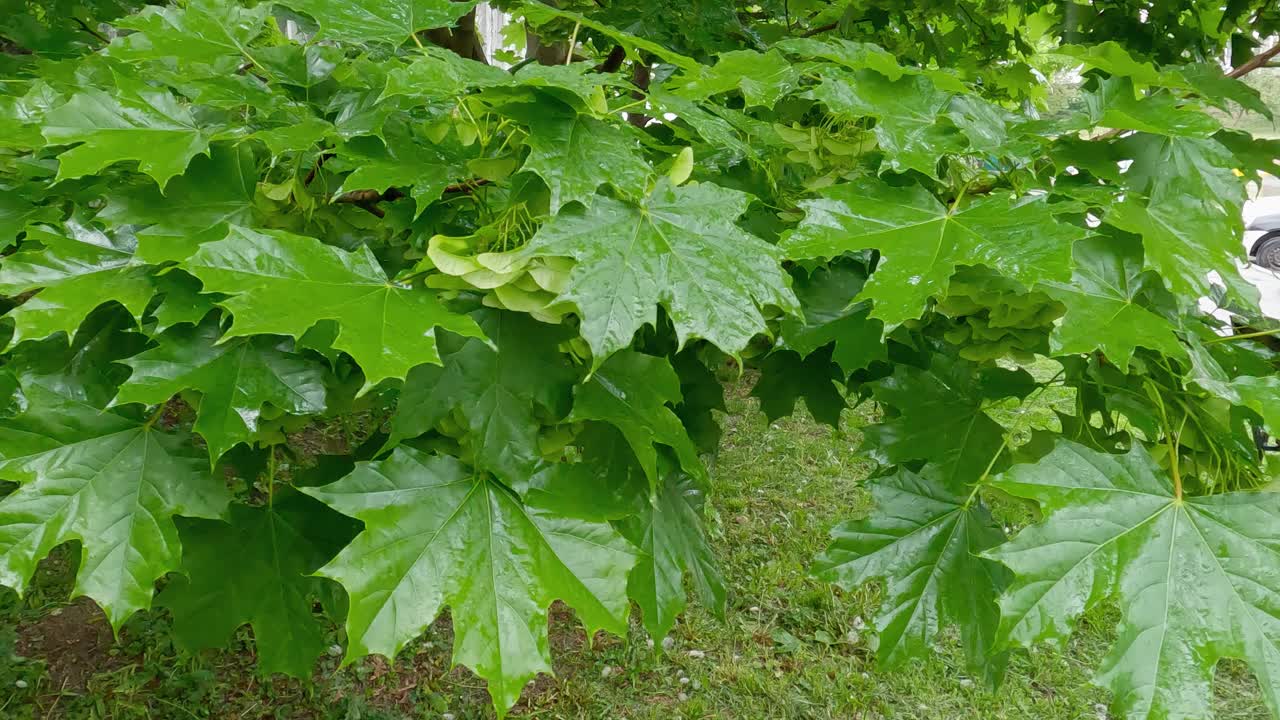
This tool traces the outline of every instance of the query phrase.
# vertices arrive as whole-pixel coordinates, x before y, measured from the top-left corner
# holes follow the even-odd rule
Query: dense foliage
[[[872,515],[840,525],[814,572],[845,588],[880,582],[879,658],[886,669],[925,653],[954,626],[975,671],[998,684],[1010,650],[1066,638],[1085,609],[1114,601],[1124,618],[1098,676],[1125,718],[1207,718],[1216,661],[1243,658],[1280,718],[1280,496],[1254,437],[1280,430],[1280,354],[1239,271],[1245,181],[1274,164],[1279,145],[1222,128],[1208,108],[1271,113],[1238,77],[1267,62],[1264,39],[1280,29],[1280,9],[1267,0],[1042,2],[1023,0],[500,3],[512,16],[507,49],[483,48],[472,3],[443,0],[281,0],[280,4],[198,0],[163,7],[120,0],[3,0],[0,9],[0,472],[0,582],[20,592],[55,545],[80,543],[76,592],[96,600],[115,627],[155,603],[172,610],[178,640],[191,649],[221,645],[244,623],[253,627],[261,670],[307,677],[323,647],[320,622],[345,622],[347,659],[395,654],[449,608],[457,660],[485,678],[500,716],[537,673],[550,671],[546,610],[560,599],[589,629],[623,633],[633,603],[655,641],[673,629],[690,589],[716,610],[727,598],[701,522],[725,378],[754,367],[756,396],[770,418],[792,413],[801,398],[814,417],[835,425],[848,402],[875,401],[884,415],[866,434],[866,450],[881,463]],[[1029,438],[1014,436],[996,417],[1059,385],[1072,390],[1075,410]],[[347,456],[295,457],[285,438],[321,425],[345,433]],[[1009,538],[987,508],[993,499],[1038,508],[1040,520]],[[1051,104],[1046,79],[1079,68],[1079,96]]]

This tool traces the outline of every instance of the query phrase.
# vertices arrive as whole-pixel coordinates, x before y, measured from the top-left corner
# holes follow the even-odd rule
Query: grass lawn
[[[732,591],[726,622],[694,606],[674,632],[665,653],[650,647],[634,619],[629,639],[598,636],[591,645],[568,611],[552,611],[552,642],[558,677],[538,679],[512,714],[530,718],[831,718],[869,720],[881,718],[1087,720],[1106,717],[1106,694],[1088,683],[1114,632],[1116,612],[1103,608],[1090,614],[1068,647],[1016,654],[1005,686],[994,694],[966,676],[962,656],[953,638],[942,643],[932,658],[892,672],[879,672],[874,665],[876,589],[845,593],[808,577],[807,566],[835,522],[870,510],[861,482],[873,467],[857,450],[869,409],[846,411],[842,433],[812,422],[804,413],[769,426],[742,384],[731,387],[723,448],[716,465],[710,527]],[[465,669],[449,669],[449,622],[440,621],[393,664],[374,657],[340,670],[334,657],[323,657],[311,684],[254,676],[251,643],[244,629],[231,650],[188,656],[174,651],[163,611],[144,613],[130,621],[117,644],[95,606],[65,601],[71,585],[67,551],[47,561],[32,592],[22,601],[0,588],[0,719],[261,718],[371,720],[493,717],[482,683]],[[1260,720],[1269,717],[1251,675],[1241,665],[1219,667],[1216,707],[1219,720]],[[1025,415],[1007,414],[1000,418],[1024,429],[1049,420],[1047,405]],[[1020,511],[1010,508],[1008,521],[1016,524]]]

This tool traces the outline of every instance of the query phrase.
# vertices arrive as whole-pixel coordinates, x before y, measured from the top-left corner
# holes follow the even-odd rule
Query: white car
[[[1259,266],[1271,270],[1280,270],[1280,196],[1257,198],[1246,203],[1244,212],[1246,225],[1245,246],[1250,259]]]
[[[1246,201],[1244,209],[1244,220],[1245,224],[1244,245],[1252,264],[1242,269],[1241,273],[1249,282],[1257,287],[1261,294],[1261,308],[1264,315],[1280,319],[1280,196],[1266,196]]]

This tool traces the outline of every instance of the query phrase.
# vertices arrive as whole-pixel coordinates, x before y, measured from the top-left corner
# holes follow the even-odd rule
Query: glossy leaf
[[[705,338],[727,352],[741,351],[753,335],[765,329],[761,308],[771,305],[790,311],[797,305],[780,266],[780,253],[772,246],[738,228],[732,222],[746,210],[747,197],[741,193],[709,184],[689,184],[673,188],[664,178],[642,206],[603,197],[596,198],[588,210],[567,209],[543,227],[517,258],[564,256],[578,261],[559,300],[574,305],[583,316],[582,333],[594,352],[593,363],[598,368],[610,354],[629,345],[637,329],[655,322],[659,304],[668,312],[682,343],[694,338]]]
[[[38,385],[23,386],[28,410],[21,415],[0,422],[0,478],[22,483],[17,491],[0,500],[0,583],[23,593],[37,565],[55,546],[74,540],[81,542],[81,559],[73,593],[95,599],[116,631],[133,613],[150,607],[156,579],[177,568],[183,551],[173,516],[217,518],[226,506],[228,496],[222,482],[213,478],[186,439],[64,397]]]
[[[556,347],[566,336],[560,328],[535,321],[525,315],[508,312],[492,312],[483,318],[480,323],[491,343],[475,337],[455,344],[444,353],[444,366],[421,365],[411,370],[402,389],[397,412],[392,418],[390,444],[425,433],[451,413],[458,412],[465,418],[473,447],[475,464],[513,485],[526,481],[542,456],[539,447],[540,414],[553,421],[567,414],[575,375]]]
[[[1103,660],[1096,682],[1113,691],[1117,710],[1128,717],[1159,718],[1209,717],[1215,664],[1223,657],[1241,658],[1258,674],[1263,695],[1274,710],[1280,703],[1274,678],[1280,668],[1274,609],[1280,601],[1280,582],[1273,571],[1274,529],[1280,509],[1274,493],[1230,493],[1206,497],[1175,497],[1172,480],[1137,442],[1125,455],[1107,455],[1061,440],[1051,453],[1035,464],[1013,466],[995,485],[1004,491],[1039,501],[1045,519],[990,554],[1013,570],[1017,578],[1001,602],[1001,639],[1016,645],[1065,640],[1081,612],[1109,599],[1121,602],[1122,618],[1116,642]]]
[[[303,679],[310,678],[315,662],[327,646],[325,636],[311,609],[327,581],[311,574],[335,555],[345,540],[355,535],[351,522],[308,497],[295,495],[264,508],[233,504],[228,521],[196,521],[184,524],[181,533],[185,550],[180,575],[172,577],[156,601],[174,615],[174,639],[189,652],[225,646],[240,625],[251,625],[257,648],[258,669],[263,675],[277,672]]]
[[[151,88],[140,83],[124,83],[115,95],[96,89],[89,89],[75,95],[65,104],[45,114],[42,132],[49,143],[76,146],[59,154],[58,179],[76,178],[101,171],[108,166],[121,161],[137,161],[138,170],[148,175],[163,189],[172,177],[181,174],[196,155],[207,152],[211,132],[199,123],[189,107],[182,105],[167,90]]]
[[[399,45],[409,40],[410,36],[422,30],[450,27],[474,6],[474,2],[454,2],[450,0],[355,0],[338,4],[320,0],[289,0],[281,4],[312,16],[321,25],[320,37],[335,41],[362,42],[381,42]]]
[[[1004,534],[982,503],[963,484],[926,472],[923,476],[901,468],[894,474],[875,481],[869,486],[877,508],[867,519],[844,522],[832,531],[832,543],[814,564],[815,575],[850,591],[873,580],[883,580],[886,594],[874,623],[881,639],[876,656],[884,669],[900,668],[908,659],[929,657],[940,632],[949,626],[958,628],[969,664],[996,684],[1003,675],[1008,655],[993,653],[1000,614],[995,599],[1009,581],[1009,572],[980,554],[1004,542]]]
[[[40,290],[8,314],[15,324],[12,342],[42,339],[60,331],[72,336],[89,312],[106,302],[118,302],[135,317],[141,317],[155,290],[148,271],[135,257],[136,240],[125,232],[112,235],[69,220],[60,232],[48,227],[32,228],[22,251],[0,260],[0,295],[17,295],[36,290]],[[39,242],[43,248],[28,244],[32,241]]]
[[[859,296],[873,301],[871,316],[882,319],[889,327],[920,316],[929,298],[943,294],[958,265],[984,265],[1030,287],[1043,280],[1066,279],[1070,266],[1071,243],[1085,234],[1079,228],[1055,221],[1054,210],[1043,197],[989,197],[962,207],[946,207],[921,186],[894,187],[876,180],[835,185],[824,191],[820,199],[802,202],[807,216],[781,246],[793,258],[835,257],[845,252],[872,248],[880,250],[883,259]]]
[[[487,680],[499,717],[517,700],[526,682],[538,673],[551,671],[547,634],[547,607],[557,598],[575,610],[592,635],[598,628],[625,634],[627,607],[624,582],[636,560],[629,546],[609,526],[558,517],[522,507],[508,490],[451,459],[401,447],[386,461],[361,464],[351,475],[333,484],[305,491],[335,509],[365,522],[365,531],[318,573],[342,583],[352,600],[346,627],[349,639],[348,661],[373,652],[392,658],[411,640],[420,635],[446,605],[450,608],[454,632],[454,662],[466,665]]]
[[[193,428],[207,443],[211,462],[215,462],[235,444],[252,441],[263,405],[302,415],[318,413],[325,410],[324,367],[290,352],[289,345],[267,335],[220,343],[219,323],[214,319],[197,327],[185,326],[174,328],[158,337],[159,346],[125,361],[133,372],[115,400],[117,404],[132,403],[159,404],[186,390],[200,392],[198,414]]]
[[[320,320],[335,320],[340,328],[332,347],[350,353],[365,373],[365,390],[386,378],[403,378],[414,365],[440,362],[435,339],[436,326],[467,337],[481,337],[481,331],[470,318],[445,310],[433,292],[393,285],[367,247],[352,253],[321,244],[318,240],[281,231],[256,231],[233,226],[225,239],[203,245],[183,266],[203,282],[206,291],[227,293],[230,297],[221,303],[236,317],[227,332],[227,339],[263,333],[300,337]]]
[[[660,479],[657,446],[662,445],[674,450],[684,471],[701,481],[706,482],[707,473],[696,448],[677,416],[667,404],[679,403],[682,397],[678,377],[665,359],[624,350],[614,355],[584,383],[576,388],[570,421],[594,420],[607,422],[618,428],[631,446],[652,487],[657,488]]]
[[[673,628],[677,617],[686,609],[685,574],[689,575],[703,604],[722,616],[727,602],[727,587],[703,527],[701,491],[686,475],[670,474],[663,480],[657,493],[639,514],[614,522],[621,533],[642,551],[628,578],[628,594],[641,608],[645,629],[656,642],[660,642]]]

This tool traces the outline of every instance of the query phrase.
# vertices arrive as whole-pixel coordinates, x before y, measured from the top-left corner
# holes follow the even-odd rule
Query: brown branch
[[[651,80],[651,73],[648,65],[641,61],[637,61],[633,66],[632,82],[639,89],[631,93],[631,97],[642,101],[645,97],[644,91],[648,90]],[[635,127],[645,128],[652,118],[642,113],[627,112],[627,121]]]
[[[384,217],[385,213],[377,204],[384,201],[390,202],[407,197],[405,192],[397,188],[389,188],[384,192],[368,189],[354,190],[343,193],[334,197],[331,202],[337,204],[352,204],[380,218]],[[479,187],[490,184],[490,180],[483,178],[474,178],[458,183],[449,185],[443,190],[443,194],[458,193],[469,194]]]
[[[806,38],[836,29],[839,25],[839,21],[835,21],[806,30],[801,36]]]
[[[594,72],[609,73],[615,72],[620,68],[626,57],[626,50],[620,45],[615,45],[606,58],[594,68]]]
[[[105,44],[110,44],[110,40],[88,24],[83,20],[73,15],[70,18],[80,25],[83,30]]]
[[[1244,63],[1237,67],[1227,74],[1228,77],[1235,78],[1240,78],[1258,68],[1267,65],[1270,60],[1280,54],[1280,42],[1277,42],[1275,46],[1254,56]]]
[[[451,51],[462,57],[487,64],[481,36],[476,30],[476,12],[474,8],[459,19],[456,26],[452,29],[442,28],[429,30],[419,35],[435,45]]]

